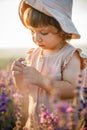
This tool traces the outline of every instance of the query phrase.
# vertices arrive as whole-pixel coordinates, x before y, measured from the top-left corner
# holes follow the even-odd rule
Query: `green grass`
[[[5,69],[8,67],[10,67],[12,63],[15,59],[16,58],[12,59],[8,57],[9,58],[3,57],[1,58],[0,59],[0,70]]]
[[[12,48],[8,49],[0,49],[0,70],[5,69],[9,66],[11,66],[12,62],[16,59],[21,57],[25,57],[25,56],[27,49],[26,48],[22,49],[19,48],[15,49]]]

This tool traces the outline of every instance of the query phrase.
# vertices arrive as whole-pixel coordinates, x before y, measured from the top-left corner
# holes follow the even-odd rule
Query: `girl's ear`
[[[24,2],[24,0],[21,0],[20,5],[19,3],[18,13],[21,20],[24,26],[25,26],[23,16],[26,9],[29,8],[29,5]]]
[[[66,41],[69,40],[67,41],[71,40],[72,34],[69,34],[61,30],[59,33],[59,35],[62,39],[62,41]]]
[[[61,30],[59,33],[59,36],[63,38],[65,36],[65,32]]]

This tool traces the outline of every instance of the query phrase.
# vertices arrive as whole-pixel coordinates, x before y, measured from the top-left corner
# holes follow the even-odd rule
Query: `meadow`
[[[25,57],[27,49],[25,47],[24,49],[18,48],[14,48],[16,49],[12,48],[8,49],[9,48],[5,49],[0,49],[0,70],[4,69],[10,65],[11,65],[12,62],[16,59],[21,57]]]
[[[28,95],[21,95],[15,86],[13,80],[10,68],[13,61],[18,58],[27,56],[26,55],[27,50],[26,48],[22,49],[17,49],[0,49],[0,121],[3,123],[0,123],[0,130],[13,130],[14,127],[14,130],[21,130],[23,127],[27,119],[28,113]],[[46,107],[44,106],[42,106],[41,111],[42,109],[40,117],[42,117],[40,120],[41,121],[43,117],[43,122],[44,123],[39,124],[38,129],[35,130],[39,130],[74,130],[86,130],[87,128],[87,121],[85,121],[85,116],[82,115],[81,115],[82,117],[78,121],[76,125],[76,120],[72,120],[70,116],[72,114],[73,118],[76,118],[74,117],[76,113],[71,112],[74,111],[76,111],[78,106],[76,102],[75,110],[72,109],[74,108],[64,107],[68,104],[59,104],[59,108],[56,110],[60,112],[56,114],[58,115],[52,115],[52,113],[49,113]],[[86,104],[81,104],[82,108],[82,112],[86,115],[87,113],[87,101]],[[86,45],[80,47],[83,51],[86,55],[87,53],[87,49]],[[67,115],[66,119],[70,118],[69,122],[65,123],[64,119],[65,115]],[[79,96],[79,91],[77,86],[75,91],[78,92],[78,96]],[[60,118],[63,120],[57,120],[61,115],[64,117]],[[60,126],[61,121],[64,122],[64,125]],[[50,124],[47,123],[51,120]],[[66,127],[68,129],[65,129],[65,127],[66,124]],[[74,98],[78,98],[76,94],[76,97]],[[85,111],[86,109],[86,113],[84,113]],[[43,127],[46,126],[46,128]],[[33,127],[32,130],[34,130]],[[48,117],[49,114],[49,119]],[[87,120],[87,115],[86,118]],[[51,128],[53,129],[48,129]],[[4,106],[3,104],[4,102]],[[79,116],[78,114],[77,116]],[[85,129],[84,128],[85,126]],[[56,129],[57,128],[59,129]]]
[[[20,101],[18,101],[20,97],[20,94],[17,89],[15,85],[14,84],[11,72],[11,66],[12,62],[18,58],[23,57],[25,57],[26,52],[27,48],[21,49],[17,48],[15,49],[10,48],[12,49],[0,49],[0,130],[13,130],[13,128],[16,127],[14,130],[20,130],[21,127],[24,126],[25,122],[27,119],[27,110],[28,106],[27,105],[28,99],[27,95],[23,96],[23,98],[21,102],[21,103],[20,105]],[[19,115],[21,119],[21,121],[19,121],[19,120]],[[16,114],[14,114],[14,113],[16,109]],[[19,126],[17,125],[19,122]],[[19,106],[22,105],[22,107]],[[20,113],[20,115],[17,114]],[[21,117],[22,115],[22,119]]]

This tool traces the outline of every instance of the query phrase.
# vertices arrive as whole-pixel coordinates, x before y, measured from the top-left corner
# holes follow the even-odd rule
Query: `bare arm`
[[[42,87],[47,91],[50,93],[55,95],[57,93],[59,94],[60,98],[65,99],[69,98],[73,98],[74,94],[74,88],[77,84],[78,76],[79,73],[80,75],[80,61],[79,57],[77,53],[75,53],[72,58],[70,62],[66,67],[63,72],[63,80],[61,81],[53,80],[49,78],[44,76],[42,82],[43,80],[42,85]]]

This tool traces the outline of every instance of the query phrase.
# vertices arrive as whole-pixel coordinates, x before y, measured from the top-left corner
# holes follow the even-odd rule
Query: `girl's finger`
[[[17,61],[21,62],[25,60],[25,58],[19,58]]]
[[[13,66],[12,71],[17,71],[22,72],[23,71],[22,67],[17,66]]]
[[[19,71],[12,71],[12,75],[15,76],[21,74],[21,72]]]

